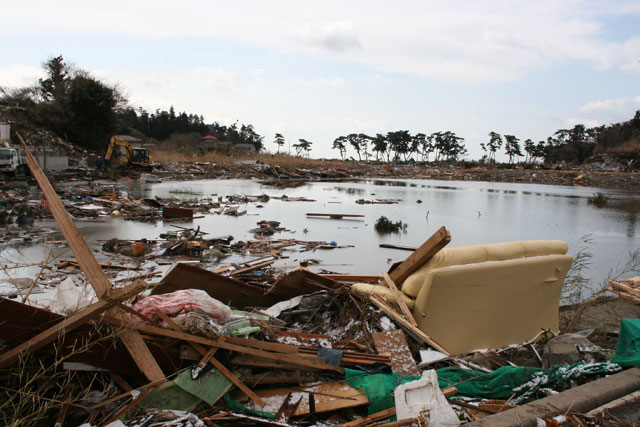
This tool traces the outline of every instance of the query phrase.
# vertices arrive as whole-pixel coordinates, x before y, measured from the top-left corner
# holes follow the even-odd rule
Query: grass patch
[[[379,233],[390,233],[395,232],[406,231],[409,225],[401,221],[394,222],[390,220],[384,216],[379,217],[374,226],[375,230]]]

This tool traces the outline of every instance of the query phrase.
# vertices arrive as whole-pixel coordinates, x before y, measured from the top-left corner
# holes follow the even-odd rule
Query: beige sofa
[[[454,355],[487,348],[500,348],[513,344],[519,344],[532,339],[543,330],[557,331],[559,327],[558,310],[561,289],[572,260],[571,256],[565,255],[569,246],[564,241],[523,241],[443,249],[405,280],[401,287],[402,294],[420,329]],[[384,285],[357,284],[352,287],[356,292],[377,294],[395,303],[392,292]]]

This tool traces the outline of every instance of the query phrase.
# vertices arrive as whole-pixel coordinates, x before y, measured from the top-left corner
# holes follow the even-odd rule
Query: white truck
[[[11,140],[10,131],[10,124],[5,122],[0,122],[0,173],[6,174],[10,174],[17,177],[25,175],[28,171],[28,167],[26,164],[26,158],[24,150],[20,148],[12,147],[10,144]]]
[[[8,146],[0,146],[0,172],[6,174],[10,174],[14,176],[22,176],[26,174],[28,170],[28,166],[26,164],[26,159],[24,150]]]

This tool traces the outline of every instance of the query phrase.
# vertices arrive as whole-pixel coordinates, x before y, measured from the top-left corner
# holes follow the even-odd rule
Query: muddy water
[[[272,200],[259,207],[254,202],[241,207],[249,212],[245,216],[234,217],[211,214],[183,226],[198,227],[208,233],[208,237],[230,234],[237,240],[252,239],[250,231],[259,220],[276,220],[289,230],[272,237],[306,240],[334,241],[343,248],[285,253],[290,257],[280,261],[281,265],[293,267],[302,260],[317,259],[322,263],[311,268],[351,274],[378,274],[388,268],[391,263],[405,258],[410,252],[379,248],[380,242],[408,246],[418,246],[443,224],[450,230],[452,238],[450,247],[531,239],[561,239],[568,242],[570,255],[583,248],[592,255],[590,270],[584,274],[592,279],[594,289],[599,289],[610,270],[618,270],[629,258],[629,253],[640,248],[640,195],[617,190],[502,183],[408,180],[376,180],[371,179],[351,182],[313,182],[294,188],[281,189],[249,180],[211,180],[150,184],[132,189],[132,195],[139,197],[173,197],[184,200],[224,197],[228,195],[270,195]],[[103,223],[78,223],[81,232],[94,248],[104,240],[114,237],[126,239],[155,239],[164,231],[177,229],[161,222],[154,225],[107,218]],[[375,220],[383,215],[394,221],[402,221],[408,224],[407,232],[380,235],[374,229]],[[338,220],[306,217],[309,212],[365,215],[362,219]],[[21,263],[43,256],[42,244],[20,249]],[[601,192],[610,200],[605,208],[596,208],[586,200],[596,192]],[[358,199],[396,199],[398,204],[382,205],[356,205]],[[312,198],[313,202],[273,200],[282,196]],[[1,255],[6,259],[17,255],[6,250]],[[222,263],[227,263],[235,259],[226,258]],[[583,243],[587,236],[590,243]]]

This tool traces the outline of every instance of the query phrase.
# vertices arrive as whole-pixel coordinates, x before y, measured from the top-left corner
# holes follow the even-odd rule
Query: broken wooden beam
[[[398,287],[400,287],[406,278],[412,273],[418,269],[434,256],[435,254],[449,243],[451,239],[449,231],[444,226],[439,229],[425,242],[394,269],[388,273]]]
[[[413,326],[418,327],[418,325],[414,318],[405,301],[402,294],[398,289],[395,283],[391,278],[387,272],[383,272],[383,279],[386,283],[395,299],[396,303],[405,317]]]
[[[408,331],[411,336],[420,341],[431,346],[435,349],[447,355],[450,355],[450,353],[420,329],[414,326],[401,315],[383,301],[382,298],[376,295],[370,295],[369,299],[373,304],[377,306],[403,328]]]
[[[24,147],[27,163],[32,175],[36,180],[46,199],[50,210],[87,280],[91,285],[99,298],[106,294],[112,287],[100,265],[72,220],[38,162],[29,149],[20,134],[16,132],[16,136]],[[120,337],[140,371],[151,381],[163,379],[164,375],[148,348],[138,333],[134,331],[123,331]],[[114,309],[113,316],[122,318],[126,315],[118,310]]]
[[[89,306],[64,319],[33,337],[23,342],[0,356],[0,367],[6,366],[12,363],[20,357],[40,349],[50,343],[54,341],[60,336],[65,334],[93,319],[111,308],[114,303],[131,297],[146,289],[146,283],[143,287],[144,282],[137,282],[125,288],[109,291],[108,297]]]
[[[150,334],[168,337],[190,342],[211,346],[240,353],[248,354],[273,360],[282,361],[308,367],[343,372],[343,368],[324,363],[322,358],[294,355],[282,353],[275,353],[233,344],[220,340],[216,340],[147,325],[132,322],[126,320],[109,317],[105,319],[107,323],[116,326],[132,329]]]
[[[0,367],[4,367],[12,363],[22,356],[38,350],[48,344],[54,341],[60,336],[69,331],[84,324],[88,321],[93,319],[108,310],[112,307],[111,303],[107,301],[102,300],[79,311],[28,340],[6,352],[0,356]]]

